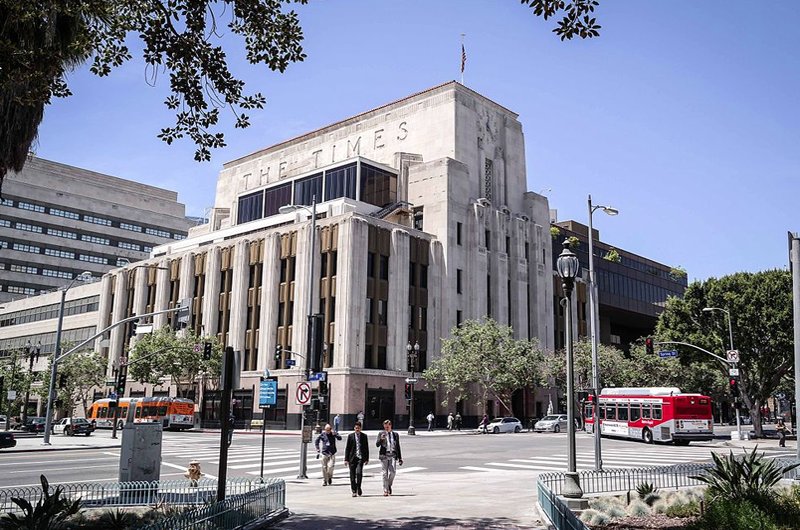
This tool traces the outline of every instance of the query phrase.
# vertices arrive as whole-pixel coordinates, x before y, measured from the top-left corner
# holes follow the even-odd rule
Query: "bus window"
[[[618,421],[622,421],[627,422],[629,418],[629,412],[627,404],[619,404],[617,411],[617,417]]]
[[[609,420],[616,420],[616,407],[613,405],[607,405],[606,410],[606,419]]]
[[[630,421],[634,422],[639,420],[641,416],[641,406],[638,404],[631,404],[630,409]]]
[[[107,407],[102,407],[99,412],[100,412],[100,418],[106,418],[108,409]]]
[[[604,404],[600,404],[599,407],[598,415],[600,419],[605,419],[605,411],[606,407]]]
[[[135,412],[135,418],[137,418],[137,419],[141,417],[142,409],[142,407],[136,407]]]
[[[120,418],[127,418],[128,407],[127,405],[120,408]]]
[[[651,419],[651,410],[650,405],[644,404],[646,405],[642,405],[642,418],[645,419]]]
[[[588,404],[585,406],[584,417],[585,419],[590,420],[593,418],[593,408],[592,404]]]
[[[167,406],[160,406],[159,408],[158,406],[158,411],[157,415],[160,416],[166,416],[167,414]]]
[[[662,408],[660,404],[658,405],[653,405],[653,419],[656,420],[661,420],[662,418]]]

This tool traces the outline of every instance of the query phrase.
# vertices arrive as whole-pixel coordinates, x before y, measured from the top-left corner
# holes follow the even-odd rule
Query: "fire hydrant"
[[[201,479],[204,474],[201,472],[201,468],[199,460],[192,460],[189,464],[187,471],[186,478],[190,479],[192,487],[197,485],[197,481]]]

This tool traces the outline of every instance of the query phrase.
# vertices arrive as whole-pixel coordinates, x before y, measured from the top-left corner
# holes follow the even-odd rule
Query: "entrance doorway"
[[[381,389],[367,389],[366,397],[367,401],[365,415],[365,429],[381,429],[383,421],[387,419],[391,420],[393,424],[395,419],[394,415],[395,407],[394,391]]]

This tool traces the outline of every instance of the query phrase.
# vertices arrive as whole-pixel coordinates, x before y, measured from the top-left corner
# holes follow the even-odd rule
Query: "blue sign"
[[[659,351],[658,353],[659,357],[663,358],[672,357],[677,357],[678,355],[678,351],[673,350],[671,351]]]
[[[308,380],[311,381],[326,381],[327,372],[319,372],[317,373],[313,373],[309,376]]]
[[[296,361],[292,359],[286,359],[286,365],[287,367],[294,366],[296,365]]]
[[[259,398],[259,406],[264,407],[276,404],[277,386],[277,381],[263,381],[260,383]]]

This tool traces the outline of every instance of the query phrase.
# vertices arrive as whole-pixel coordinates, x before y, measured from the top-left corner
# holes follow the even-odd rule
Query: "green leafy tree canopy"
[[[107,365],[105,357],[98,352],[87,350],[74,353],[59,363],[58,368],[59,381],[64,377],[64,386],[56,385],[56,399],[63,403],[62,410],[68,415],[72,415],[76,403],[81,403],[85,415],[88,408],[95,389],[104,386]],[[46,400],[48,396],[49,386],[45,379],[42,384],[37,390],[38,395]],[[62,345],[62,351],[67,351],[72,347],[69,343]],[[48,370],[44,374],[49,374],[52,368],[52,355],[48,364]]]

